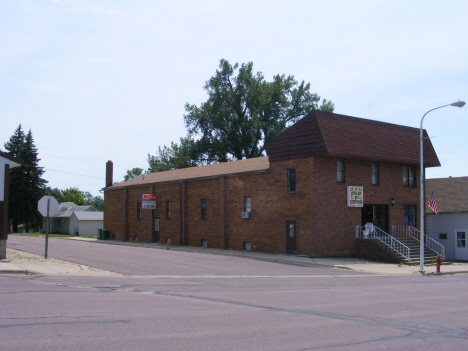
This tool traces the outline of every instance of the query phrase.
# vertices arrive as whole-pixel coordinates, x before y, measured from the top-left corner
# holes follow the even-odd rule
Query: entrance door
[[[287,221],[286,224],[286,253],[289,254],[295,254],[297,253],[296,244],[296,221]]]
[[[373,223],[377,227],[384,231],[384,232],[388,233],[388,205],[364,205],[362,215],[362,225],[365,225],[367,223]]]
[[[160,217],[155,217],[154,220],[154,231],[152,237],[152,242],[155,243],[159,243],[160,241]]]
[[[467,231],[464,229],[456,229],[455,232],[455,259],[457,260],[461,260],[465,261],[468,260],[468,252],[467,239],[468,239],[467,235]]]

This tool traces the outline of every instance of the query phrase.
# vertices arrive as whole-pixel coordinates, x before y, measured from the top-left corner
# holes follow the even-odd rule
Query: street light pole
[[[434,108],[426,112],[423,116],[420,123],[420,230],[420,273],[424,275],[424,240],[425,233],[424,231],[425,217],[425,213],[424,194],[425,196],[424,187],[424,176],[423,151],[423,121],[425,117],[429,112],[445,107],[449,106],[462,107],[465,105],[465,101],[460,101]]]

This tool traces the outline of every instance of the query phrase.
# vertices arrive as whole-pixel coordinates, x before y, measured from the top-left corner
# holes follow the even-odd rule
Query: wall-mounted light
[[[395,200],[393,197],[391,200],[391,206],[394,206],[395,204]]]

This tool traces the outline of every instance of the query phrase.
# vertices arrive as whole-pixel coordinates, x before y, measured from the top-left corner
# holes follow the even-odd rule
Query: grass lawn
[[[12,235],[31,236],[40,237],[45,237],[45,233],[42,233],[36,232],[34,233],[9,233]],[[68,234],[48,234],[49,238],[69,237],[71,236]],[[97,238],[97,236],[89,235],[80,236],[80,237],[89,238]]]

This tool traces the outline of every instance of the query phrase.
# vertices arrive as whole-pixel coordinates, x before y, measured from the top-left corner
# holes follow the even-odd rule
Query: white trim
[[[468,260],[468,228],[455,228],[454,231],[454,241],[455,239],[454,248],[454,254],[455,260]],[[458,249],[457,245],[458,241],[457,234],[459,232],[464,232],[465,234],[465,245],[464,252],[463,253],[463,249]],[[464,254],[462,258],[460,254]],[[457,252],[459,252],[458,257],[457,256]]]

